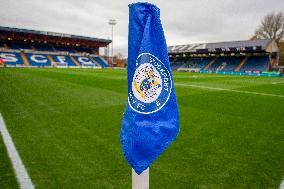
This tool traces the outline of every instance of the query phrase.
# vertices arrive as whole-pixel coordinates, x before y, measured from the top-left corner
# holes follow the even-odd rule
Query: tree
[[[278,13],[271,13],[265,16],[261,22],[261,23],[255,31],[255,33],[252,39],[274,39],[278,44],[280,41],[284,36],[284,14],[281,12]]]

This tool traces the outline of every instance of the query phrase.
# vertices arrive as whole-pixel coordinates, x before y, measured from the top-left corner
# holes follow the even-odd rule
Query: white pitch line
[[[197,88],[207,89],[212,90],[227,91],[240,93],[251,94],[257,95],[268,96],[284,98],[284,95],[271,94],[267,93],[263,93],[248,91],[238,90],[232,89],[220,88],[204,86],[193,85],[189,84],[176,83],[175,85],[178,86],[190,87]]]
[[[280,185],[279,189],[284,189],[284,180],[283,180]]]
[[[280,82],[274,82],[270,84],[283,84],[284,82],[282,81]]]
[[[6,148],[14,170],[18,183],[21,189],[34,189],[34,187],[30,177],[29,176],[25,167],[18,153],[10,135],[8,131],[2,116],[0,112],[0,132],[2,136],[4,144],[5,144]]]

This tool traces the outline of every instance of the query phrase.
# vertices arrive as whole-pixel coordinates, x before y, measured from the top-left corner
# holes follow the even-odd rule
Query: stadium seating
[[[0,48],[2,48],[0,52],[0,58],[4,60],[5,65],[10,66],[19,66],[42,67],[49,67],[53,66],[58,67],[81,67],[100,68],[98,67],[104,68],[109,67],[107,62],[97,55],[90,55],[93,51],[90,49],[81,47],[74,49],[68,46],[66,47],[58,46],[54,47],[43,44],[21,44],[13,42],[9,42],[8,49],[2,47],[6,45],[2,42],[0,44]]]
[[[29,63],[29,66],[40,67],[47,67],[51,66],[51,61],[49,60],[47,55],[43,54],[26,53],[25,55]]]
[[[215,64],[213,64],[214,68],[212,70],[210,67],[210,70],[215,71],[220,71],[231,72],[235,70],[238,65],[239,65],[241,61],[241,57],[220,57],[216,59]]]
[[[269,57],[267,56],[251,56],[247,58],[243,56],[244,57],[227,56],[229,57],[217,57],[215,61],[210,64],[209,63],[214,59],[210,58],[190,58],[187,60],[172,60],[171,66],[172,70],[189,69],[194,69],[197,71],[202,70],[206,70],[212,72],[234,72],[243,60],[247,59],[240,69],[239,71],[242,72],[252,72],[256,71],[259,72],[263,72],[267,70],[269,66]]]
[[[53,47],[58,51],[66,52],[75,53],[74,49],[71,47],[66,47],[58,46]]]
[[[74,63],[70,57],[71,56],[63,55],[50,55],[50,57],[51,57],[53,61],[56,66],[60,66],[75,67],[77,66],[76,63]]]
[[[176,60],[171,63],[171,68],[172,70],[176,70],[181,67],[184,63],[185,62],[177,61]]]
[[[172,61],[171,66],[172,70],[185,69],[194,69],[198,70],[202,69],[207,65],[208,65],[211,60],[210,58],[192,58],[188,60],[179,60],[177,59]]]
[[[30,44],[18,43],[9,43],[7,44],[8,48],[13,49],[21,50],[22,49],[27,49],[31,50],[32,48]]]
[[[203,69],[206,65],[208,65],[211,60],[210,58],[194,58],[192,59],[188,62],[187,63],[189,64],[189,68]]]
[[[192,58],[188,60],[179,60],[177,59],[172,61],[171,66],[172,70],[185,69],[195,69],[199,70],[204,68],[210,62],[210,58]]]
[[[18,66],[16,65],[23,66],[24,64],[24,62],[22,58],[21,59],[21,55],[20,53],[10,52],[0,52],[0,57],[4,62],[6,65],[11,66]]]
[[[269,57],[267,56],[250,56],[247,60],[246,62],[240,70],[242,72],[248,72],[248,71],[252,72],[257,71],[262,72],[267,70],[269,66]]]
[[[92,58],[99,64],[101,64],[99,65],[103,68],[109,67],[109,65],[105,62],[107,61],[104,61],[101,57],[97,56],[93,56]]]
[[[86,67],[97,67],[99,66],[88,57],[82,56],[73,56],[73,57],[77,63],[78,62],[81,66]]]
[[[222,60],[222,58],[217,58],[214,63],[209,66],[208,70],[211,71],[219,71],[223,68],[222,67],[226,66],[223,64],[225,64]]]
[[[13,67],[13,66],[34,67],[72,67],[76,68],[80,67],[85,68],[104,68],[109,67],[108,63],[103,58],[98,55],[100,48],[106,48],[112,41],[108,39],[97,38],[56,32],[34,30],[19,28],[0,26],[0,59],[2,67],[8,66]]]
[[[86,48],[75,48],[75,50],[74,48],[75,52],[80,53],[88,53],[92,54],[93,53],[90,49]]]
[[[41,51],[45,51],[54,52],[54,50],[52,46],[43,45],[39,44],[36,44],[32,46],[36,49],[34,50]]]

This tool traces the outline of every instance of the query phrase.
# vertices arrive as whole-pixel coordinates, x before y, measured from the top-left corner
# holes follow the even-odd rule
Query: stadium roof
[[[110,42],[111,44],[111,40],[98,38],[74,35],[69,34],[52,32],[23,29],[7,27],[0,26],[0,39],[7,40],[14,40],[21,41],[21,40],[25,41],[29,40],[31,41],[48,43],[63,44],[61,45],[67,44],[79,46],[83,45],[92,47],[92,46],[96,47],[100,47],[107,46]]]
[[[178,53],[183,53],[208,52],[212,52],[233,51],[240,51],[244,50],[257,51],[278,52],[279,50],[274,40],[266,39],[262,39],[260,40],[253,40],[235,41],[223,42],[209,43],[191,44],[183,45],[169,46],[168,48],[168,52],[173,54]]]

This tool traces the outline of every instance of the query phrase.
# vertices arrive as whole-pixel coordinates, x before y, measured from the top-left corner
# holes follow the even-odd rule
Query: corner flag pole
[[[128,96],[127,103],[121,124],[120,139],[123,154],[126,160],[132,168],[132,189],[149,189],[149,168],[151,165],[177,137],[179,132],[179,114],[168,54],[166,42],[160,18],[160,9],[152,3],[134,3],[129,5],[128,59],[127,70],[127,92]]]
[[[132,189],[149,189],[149,168],[148,168],[139,175],[132,169]]]

